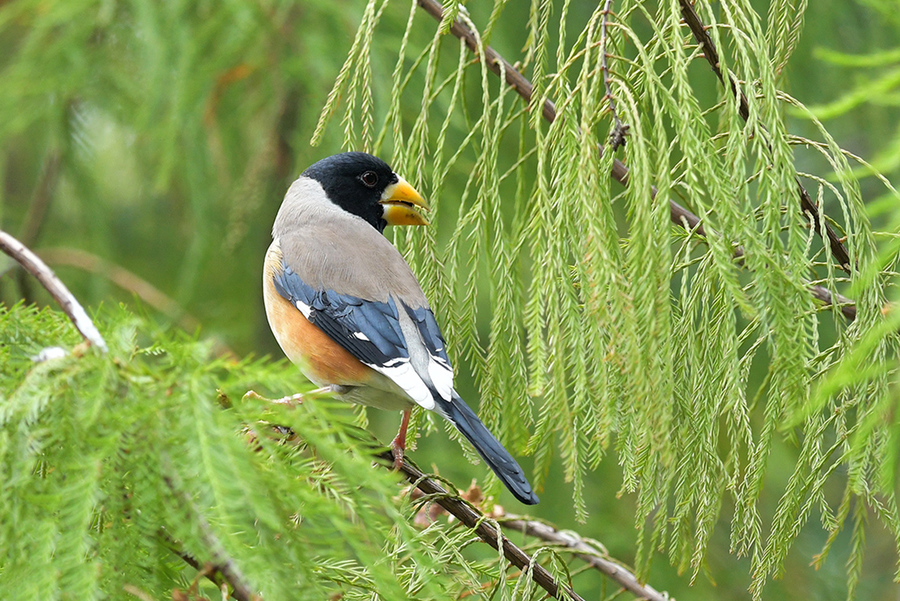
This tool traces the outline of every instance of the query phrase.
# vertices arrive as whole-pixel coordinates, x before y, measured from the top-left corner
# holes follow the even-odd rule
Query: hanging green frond
[[[672,563],[698,577],[711,539],[731,507],[732,551],[751,557],[754,598],[760,598],[768,578],[778,574],[801,529],[819,512],[830,533],[850,514],[829,509],[830,491],[846,482],[856,514],[849,586],[852,593],[858,575],[866,513],[897,523],[892,479],[886,477],[892,425],[875,417],[892,409],[882,398],[896,361],[896,327],[880,315],[891,273],[875,262],[877,244],[850,161],[825,129],[809,149],[824,156],[838,184],[797,172],[804,155],[784,116],[792,101],[779,88],[802,29],[807,2],[774,2],[762,16],[745,0],[693,6],[717,52],[723,86],[706,64],[685,21],[685,3],[615,2],[614,14],[574,12],[569,2],[533,1],[523,35],[497,38],[497,23],[515,16],[509,2],[495,2],[489,16],[478,7],[445,9],[441,23],[410,7],[401,49],[408,54],[418,39],[424,60],[398,60],[389,111],[358,116],[363,121],[383,115],[382,138],[438,204],[439,232],[407,233],[401,245],[434,296],[447,332],[450,355],[480,383],[484,419],[520,452],[534,454],[534,479],[542,486],[557,455],[573,492],[576,516],[586,521],[585,482],[612,442],[622,471],[621,491],[638,494],[636,524],[643,531],[638,564],[648,566],[653,549],[665,549]],[[841,373],[841,358],[856,356],[871,339],[856,365],[877,358],[882,385],[833,386],[816,394],[824,374]],[[856,321],[848,324],[838,311],[820,309],[810,292],[810,283],[857,297]],[[534,83],[529,103],[506,84],[507,63],[490,61],[478,31],[483,22],[495,49]],[[672,201],[699,215],[705,235],[686,235],[669,219]],[[783,448],[797,449],[788,482],[772,482],[772,461],[783,461]],[[624,149],[604,148],[617,119],[629,126]],[[452,42],[447,22],[455,17],[472,52]],[[627,187],[612,181],[614,155],[627,166]],[[344,77],[363,81],[372,66],[365,63]],[[851,259],[850,271],[831,251],[845,245]],[[816,202],[818,227],[812,227],[804,195]],[[771,522],[761,506],[780,496]],[[609,38],[600,40],[600,20],[605,20]],[[521,428],[533,424],[527,443]],[[553,103],[549,124],[544,101]]]

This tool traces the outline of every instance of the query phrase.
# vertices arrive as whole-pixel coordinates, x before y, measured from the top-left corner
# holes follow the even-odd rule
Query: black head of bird
[[[429,209],[428,205],[418,192],[381,159],[364,152],[347,152],[322,159],[305,170],[300,176],[317,181],[331,200],[346,211],[364,219],[381,233],[387,225],[427,225],[427,221],[417,209]]]

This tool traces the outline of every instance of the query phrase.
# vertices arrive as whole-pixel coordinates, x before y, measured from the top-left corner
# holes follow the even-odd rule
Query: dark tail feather
[[[522,469],[508,452],[492,434],[462,399],[454,393],[451,402],[438,400],[438,409],[460,432],[474,447],[490,468],[520,502],[530,505],[538,504],[539,500],[533,491]]]

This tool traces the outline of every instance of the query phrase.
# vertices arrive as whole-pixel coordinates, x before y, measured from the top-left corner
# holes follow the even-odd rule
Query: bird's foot
[[[403,414],[400,427],[398,433],[392,441],[390,446],[394,457],[394,469],[399,471],[403,464],[403,458],[406,446],[406,437],[411,410],[405,410]]]
[[[302,403],[306,395],[299,393],[287,396],[276,399],[270,399],[269,402],[275,404],[280,404],[290,406],[294,406],[298,405]]]
[[[266,398],[252,390],[249,391],[243,395],[242,400],[260,400],[268,403],[295,406],[301,404],[307,396],[313,396],[331,391],[330,387],[324,387],[305,393],[299,393],[275,399]]]
[[[394,458],[393,463],[394,470],[398,471],[402,469],[405,449],[405,444],[398,442],[398,438],[396,438],[389,444]]]

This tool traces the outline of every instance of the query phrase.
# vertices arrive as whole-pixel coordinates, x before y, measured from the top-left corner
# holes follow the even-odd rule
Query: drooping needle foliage
[[[459,1],[446,4],[441,26],[412,1],[384,109],[372,103],[371,81],[390,76],[370,50],[383,35],[378,18],[396,4],[372,0],[320,121],[320,134],[331,116],[339,115],[346,146],[391,154],[439,206],[436,229],[397,235],[447,323],[452,357],[465,357],[478,376],[485,419],[505,433],[506,441],[533,454],[539,484],[558,453],[582,520],[587,517],[581,490],[600,460],[620,462],[625,492],[637,492],[641,563],[658,547],[680,568],[699,574],[713,530],[731,513],[731,551],[751,557],[754,596],[780,568],[802,526],[817,518],[829,534],[820,561],[849,519],[855,546],[849,566],[851,593],[861,569],[861,545],[868,516],[884,524],[900,547],[900,517],[896,503],[897,407],[892,388],[897,356],[897,310],[884,309],[897,258],[895,246],[879,249],[854,172],[860,160],[843,151],[819,123],[815,141],[790,135],[785,114],[801,104],[781,90],[780,81],[800,33],[806,3],[772,2],[766,15],[742,0],[695,6],[716,49],[726,85],[716,79],[684,20],[684,2],[619,1],[609,16],[602,1],[588,11],[572,3],[534,0],[524,23],[521,4],[498,1],[478,22]],[[489,41],[535,85],[532,100],[522,98],[492,69],[483,47]],[[768,481],[773,449],[786,440],[798,448],[788,482]],[[824,306],[810,292],[814,285],[854,295],[857,319],[849,323],[835,304]],[[670,222],[670,200],[701,217],[706,237]],[[625,148],[599,150],[615,130],[616,116],[629,127]],[[761,515],[762,490],[775,485],[780,498],[771,521]],[[835,228],[851,260],[844,266],[826,239],[826,226]],[[474,33],[476,50],[447,32],[456,17]],[[797,176],[818,211],[819,228],[802,208]],[[518,35],[490,36],[505,18],[524,24]],[[614,154],[628,167],[627,187],[617,183],[611,172]],[[828,168],[819,175],[798,172],[800,161]],[[555,121],[542,119],[546,100],[555,104]],[[900,197],[885,179],[882,193],[899,203]],[[458,172],[467,176],[464,186],[450,183]]]
[[[501,0],[437,5],[427,0],[311,1],[149,2],[145,0],[19,0],[0,4],[0,219],[53,266],[94,313],[111,353],[82,348],[62,314],[14,302],[45,298],[7,262],[0,262],[0,595],[14,599],[173,598],[176,586],[193,599],[221,595],[202,576],[242,583],[265,599],[537,599],[544,592],[466,529],[442,518],[426,527],[389,469],[374,468],[371,436],[359,427],[366,417],[319,397],[294,408],[242,395],[251,387],[272,398],[309,389],[287,362],[230,359],[222,340],[242,353],[273,346],[260,307],[259,270],[282,193],[303,167],[341,147],[378,153],[431,201],[433,226],[390,233],[409,259],[439,319],[464,397],[530,472],[543,500],[533,515],[621,537],[645,577],[667,560],[689,581],[715,580],[722,561],[755,599],[790,565],[846,563],[847,595],[863,590],[867,539],[888,540],[879,569],[898,578],[900,415],[896,382],[900,317],[896,296],[900,197],[880,170],[896,169],[896,143],[877,153],[874,167],[845,149],[829,118],[858,106],[896,104],[896,52],[817,52],[831,63],[884,68],[808,111],[796,94],[803,80],[791,71],[810,10],[805,0],[646,1]],[[525,536],[515,539],[561,582],[585,583],[582,561]],[[111,302],[120,287],[200,336],[181,333]],[[438,467],[449,471],[473,452],[463,442]],[[585,587],[599,599],[619,586],[599,577]],[[866,0],[892,26],[897,12],[889,2]],[[64,345],[66,357],[34,362],[42,348]],[[684,21],[688,5],[697,13],[706,41]],[[409,438],[438,424],[415,414]],[[441,434],[429,436],[411,456],[442,446]]]

